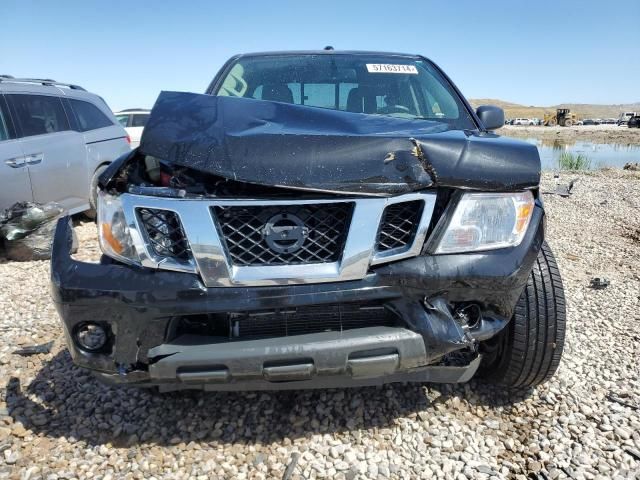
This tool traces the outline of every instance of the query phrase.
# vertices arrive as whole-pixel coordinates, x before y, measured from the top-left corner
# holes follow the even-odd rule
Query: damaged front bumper
[[[518,247],[476,253],[441,255],[422,255],[372,267],[363,279],[335,282],[289,285],[207,287],[198,274],[127,266],[105,259],[99,264],[79,262],[70,257],[72,232],[68,217],[58,221],[52,252],[52,294],[62,321],[69,350],[76,364],[94,371],[103,379],[111,382],[165,388],[201,388],[215,390],[314,388],[355,386],[404,381],[461,382],[471,379],[479,365],[478,342],[489,339],[507,325],[543,241],[543,209],[536,205],[526,237]],[[336,331],[323,331],[265,338],[226,338],[198,334],[181,326],[184,319],[228,317],[316,307],[329,310],[355,304],[381,306],[393,315],[393,322]],[[99,352],[89,352],[80,348],[75,335],[79,326],[89,322],[103,326],[108,334],[107,347]],[[463,366],[450,366],[452,352],[465,352]],[[473,319],[466,313],[471,305],[474,312]]]

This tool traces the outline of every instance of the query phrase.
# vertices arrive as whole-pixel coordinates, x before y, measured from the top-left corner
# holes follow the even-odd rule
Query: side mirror
[[[492,130],[500,128],[504,126],[505,120],[504,111],[500,108],[495,106],[487,105],[482,105],[477,108],[476,113],[482,123],[487,130]]]

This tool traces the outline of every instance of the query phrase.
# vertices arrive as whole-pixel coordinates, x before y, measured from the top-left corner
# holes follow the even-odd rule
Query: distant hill
[[[590,104],[563,104],[546,107],[534,106],[527,106],[501,100],[497,99],[468,99],[474,108],[480,105],[495,105],[504,109],[506,118],[529,117],[543,118],[544,113],[552,113],[558,108],[568,108],[580,118],[617,118],[622,111],[631,111],[640,112],[640,102],[625,104],[612,105]]]

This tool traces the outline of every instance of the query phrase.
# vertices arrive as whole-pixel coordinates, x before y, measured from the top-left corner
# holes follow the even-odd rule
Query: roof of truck
[[[417,54],[413,54],[393,52],[373,51],[349,50],[344,50],[322,49],[320,50],[296,50],[274,51],[256,52],[239,54],[234,57],[265,56],[292,55],[379,55],[398,56],[417,59],[422,57]]]

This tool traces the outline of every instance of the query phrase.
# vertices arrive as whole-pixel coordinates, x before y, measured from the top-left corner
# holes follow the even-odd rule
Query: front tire
[[[108,165],[100,165],[96,170],[92,178],[90,186],[90,196],[89,201],[90,205],[90,209],[84,212],[84,215],[91,220],[93,220],[96,218],[97,198],[97,193],[98,183],[100,176],[106,169]]]
[[[509,388],[520,389],[532,388],[545,382],[553,376],[559,365],[564,346],[566,326],[566,307],[562,280],[554,257],[549,246],[544,242],[531,272],[526,286],[516,306],[513,317],[509,324],[500,334],[481,345],[483,356],[480,374],[486,381]]]

